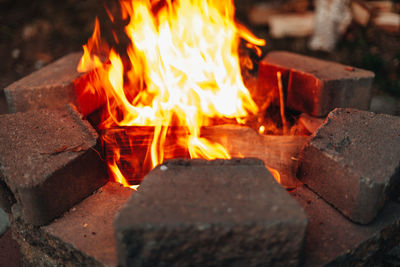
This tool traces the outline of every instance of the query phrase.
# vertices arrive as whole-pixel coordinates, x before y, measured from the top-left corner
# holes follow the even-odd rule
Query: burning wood
[[[118,127],[152,127],[152,136],[147,136],[137,132],[133,136],[121,135],[116,139],[110,138],[110,132],[103,136],[103,141],[108,148],[112,148],[107,157],[110,170],[121,183],[128,186],[125,176],[116,162],[120,160],[122,150],[132,150],[132,147],[117,147],[119,137],[129,141],[124,143],[137,148],[134,152],[145,161],[130,164],[135,169],[149,170],[162,162],[176,152],[174,148],[169,149],[168,131],[173,124],[188,130],[185,134],[174,140],[178,147],[184,149],[177,154],[189,154],[191,158],[231,158],[224,147],[217,143],[212,143],[200,136],[200,127],[212,125],[213,119],[228,119],[243,123],[252,114],[256,114],[258,109],[243,81],[240,70],[238,47],[240,38],[247,42],[247,47],[254,48],[264,45],[265,41],[257,38],[241,25],[234,21],[234,7],[232,1],[215,1],[191,0],[187,1],[121,1],[122,17],[130,22],[125,28],[125,32],[130,41],[126,51],[126,56],[118,53],[101,39],[99,25],[97,21],[92,37],[84,47],[84,53],[77,70],[83,72],[92,71],[93,75],[89,77],[83,87],[83,94],[103,96],[102,100],[106,105],[99,128],[105,132]],[[106,51],[106,56],[103,62],[99,51]],[[133,171],[128,166],[128,172]]]
[[[260,135],[254,130],[250,128],[233,125],[222,125],[220,126],[208,127],[202,130],[202,135],[210,140],[221,144],[226,148],[232,157],[252,157],[261,159],[277,181],[283,186],[287,188],[293,188],[301,184],[295,177],[297,166],[297,159],[302,147],[308,140],[308,136],[270,135]]]
[[[280,110],[280,112],[282,123],[284,135],[288,133],[288,127],[285,115],[285,97],[283,89],[282,80],[282,76],[281,72],[277,72],[277,76],[279,93],[279,98],[280,106],[279,104]]]
[[[302,147],[309,138],[306,136],[283,136],[261,135],[251,128],[234,125],[219,125],[221,126],[202,127],[200,136],[208,140],[213,143],[221,144],[231,156],[236,158],[251,157],[262,159],[277,181],[287,188],[295,188],[299,183],[295,178],[298,155]],[[113,160],[113,152],[117,146],[119,149],[119,157],[114,163],[128,182],[128,184],[139,184],[147,173],[152,169],[151,165],[146,165],[146,158],[149,157],[147,147],[151,144],[154,134],[154,127],[127,127],[123,128],[105,130],[103,139],[108,139],[105,145],[108,160]],[[168,132],[164,149],[165,153],[165,160],[176,158],[190,158],[189,152],[184,146],[180,146],[176,141],[181,136],[187,134],[187,130],[182,127],[172,127]],[[120,176],[115,176],[116,181],[123,182],[118,180]],[[115,175],[115,172],[110,174]]]
[[[148,149],[153,142],[155,127],[147,126],[134,126],[130,127],[115,128],[104,130],[102,137],[104,144],[107,161],[111,163],[110,165],[111,169],[110,175],[117,181],[127,186],[140,184],[144,177],[152,168],[150,155]],[[166,137],[163,149],[164,151],[164,160],[175,158],[190,158],[188,150],[185,146],[179,145],[178,139],[187,135],[188,130],[183,127],[169,127],[167,131]],[[117,150],[118,156],[115,158]]]

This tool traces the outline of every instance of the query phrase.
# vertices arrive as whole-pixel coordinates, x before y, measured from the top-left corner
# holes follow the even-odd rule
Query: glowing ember
[[[95,92],[103,97],[107,106],[100,129],[109,129],[114,127],[149,126],[153,127],[153,136],[147,147],[144,166],[154,167],[165,160],[165,147],[168,130],[171,126],[179,126],[187,129],[185,134],[179,134],[176,142],[177,146],[185,147],[192,158],[214,159],[219,158],[231,158],[224,147],[201,137],[201,127],[211,124],[214,119],[236,119],[238,123],[245,121],[248,116],[257,112],[257,107],[243,83],[239,64],[238,47],[241,38],[248,42],[247,47],[255,48],[265,44],[264,40],[256,38],[246,29],[234,21],[234,7],[231,0],[179,0],[153,1],[134,0],[121,2],[123,20],[128,18],[129,22],[124,31],[131,41],[126,52],[129,63],[124,62],[124,57],[108,46],[100,37],[99,25],[97,19],[92,37],[84,47],[84,54],[78,66],[78,71],[85,72],[92,70],[95,74],[86,86],[85,91]],[[120,148],[114,147],[108,165],[116,181],[129,186],[118,165],[120,158]],[[107,51],[106,60],[102,60],[99,51]],[[114,139],[102,138],[105,143],[113,143]]]

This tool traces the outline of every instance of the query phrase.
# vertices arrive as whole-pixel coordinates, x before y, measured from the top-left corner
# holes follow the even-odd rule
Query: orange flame
[[[89,40],[87,44],[83,46],[84,53],[81,59],[77,68],[78,72],[86,72],[91,70],[102,66],[102,63],[100,59],[97,55],[91,53],[96,52],[98,52],[100,44],[99,45],[100,39],[100,28],[98,19],[96,17],[94,31],[91,38]]]
[[[266,166],[266,167],[272,175],[277,182],[280,183],[281,183],[281,179],[280,174],[276,169]]]
[[[244,121],[249,114],[255,114],[258,109],[243,82],[240,70],[238,51],[240,37],[248,42],[247,46],[260,51],[258,47],[265,45],[264,40],[257,38],[245,28],[234,21],[234,8],[232,0],[166,0],[161,2],[153,0],[121,1],[122,17],[129,20],[129,24],[124,28],[130,42],[126,52],[130,63],[123,62],[123,57],[101,39],[99,24],[97,19],[92,37],[84,47],[84,52],[77,70],[83,73],[92,70],[96,74],[84,90],[97,91],[99,95],[104,95],[107,113],[100,126],[101,130],[117,126],[154,126],[154,135],[149,147],[151,166],[154,167],[164,161],[164,147],[166,140],[168,126],[177,125],[187,128],[188,135],[182,137],[176,142],[187,147],[191,157],[208,159],[223,158],[230,158],[229,152],[222,146],[201,137],[201,127],[210,124],[213,119],[220,118],[236,119],[239,123]],[[109,167],[116,180],[128,187],[129,185],[117,165],[120,155],[119,149],[115,147],[113,159],[109,163]],[[102,62],[98,51],[107,51],[106,60]]]

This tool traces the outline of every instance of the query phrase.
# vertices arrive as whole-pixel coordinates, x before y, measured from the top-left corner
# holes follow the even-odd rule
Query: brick
[[[261,160],[251,159],[216,160],[212,161],[175,159],[168,161],[157,167],[148,174],[139,188],[138,192],[134,193],[117,215],[114,223],[116,234],[119,265],[126,266],[245,266],[297,265],[300,261],[307,220],[303,210],[275,180],[265,168]]]
[[[14,238],[18,241],[25,261],[30,266],[117,266],[117,261],[112,222],[114,215],[131,195],[133,191],[122,187],[115,183],[109,183],[84,200],[60,218],[45,227],[36,227],[24,221],[17,207],[13,208],[13,220],[11,226]],[[307,229],[304,266],[324,266],[330,264],[334,266],[379,266],[387,252],[391,253],[392,248],[399,244],[400,214],[400,203],[391,201],[385,206],[380,217],[370,225],[363,225],[355,224],[348,220],[322,199],[305,187],[300,187],[295,190],[291,191],[291,195],[303,206],[309,218],[309,223]]]
[[[302,205],[308,216],[309,220],[306,239],[304,266],[310,267],[319,266],[395,266],[382,264],[393,248],[395,248],[400,242],[400,202],[389,201],[375,221],[368,225],[362,225],[354,223],[343,216],[333,207],[306,187],[303,186],[291,191],[291,195]]]
[[[385,115],[380,115],[370,112],[351,109],[335,109],[328,116],[324,123],[306,144],[300,154],[298,172],[298,178],[307,185],[315,192],[352,220],[361,223],[368,223],[372,221],[385,202],[392,187],[399,182],[400,144],[400,117]]]
[[[74,81],[81,75],[76,70],[79,60],[82,55],[82,52],[69,54],[39,70],[34,72],[27,76],[13,83],[6,88],[4,90],[9,108],[9,112],[13,113],[18,112],[24,112],[30,110],[35,110],[43,108],[60,108],[69,103],[75,103]]]
[[[259,82],[257,94],[260,99],[260,95],[276,98],[280,95],[278,93],[277,76],[276,74],[279,70],[282,74],[282,81],[283,85],[286,90],[286,103],[287,107],[301,112],[305,112],[313,116],[321,117],[326,115],[335,108],[355,108],[364,110],[368,110],[370,105],[372,91],[371,86],[374,77],[374,73],[369,71],[351,67],[336,63],[317,59],[310,57],[283,51],[272,51],[260,62],[259,71]]]
[[[97,143],[97,134],[87,121],[82,120],[81,115],[71,106],[67,106],[63,109],[57,110],[50,110],[44,109],[22,113],[8,114],[0,116],[0,169],[4,181],[13,193],[18,203],[22,205],[23,211],[27,221],[37,225],[48,223],[105,183],[107,179],[107,175],[104,164],[95,150]]]
[[[67,212],[61,217],[46,226],[35,226],[26,222],[22,215],[19,204],[13,206],[13,218],[11,224],[11,228],[14,237],[20,245],[24,260],[30,266],[106,266],[108,267],[117,266],[117,255],[114,235],[113,218],[117,212],[127,200],[134,191],[128,188],[124,188],[119,184],[113,182],[109,182],[73,208]]]

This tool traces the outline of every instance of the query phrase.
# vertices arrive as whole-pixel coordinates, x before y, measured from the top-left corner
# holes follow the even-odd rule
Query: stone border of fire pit
[[[83,120],[81,116],[71,104],[62,109],[52,110],[45,109],[33,110],[28,112],[2,115],[0,117],[0,169],[3,180],[15,197],[17,202],[22,206],[25,218],[29,222],[36,225],[46,224],[70,208],[76,203],[104,184],[107,180],[107,171],[96,150],[98,136],[96,132],[87,121]]]
[[[75,98],[74,81],[82,75],[75,70],[82,55],[82,52],[71,53],[46,66],[15,82],[4,89],[10,113],[23,112],[30,110],[35,110],[45,108],[61,108],[67,104],[75,102]]]

